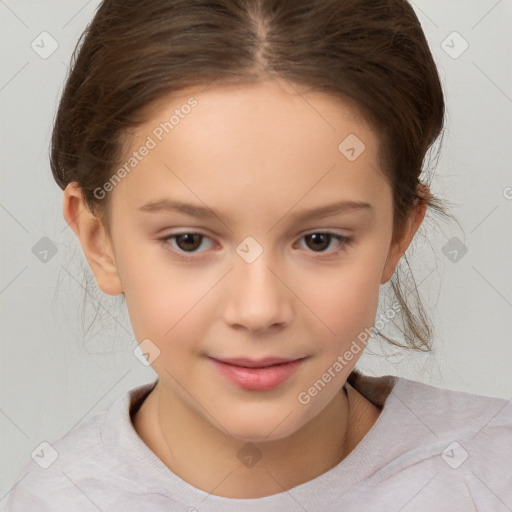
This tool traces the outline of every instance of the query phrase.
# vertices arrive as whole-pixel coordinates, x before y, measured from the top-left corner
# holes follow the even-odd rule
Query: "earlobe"
[[[399,237],[391,243],[381,279],[381,284],[387,283],[391,278],[401,258],[404,254],[409,246],[415,234],[423,221],[426,214],[427,204],[426,200],[418,200],[416,205],[413,209],[409,218],[406,222]],[[430,192],[427,186],[421,185],[422,197],[425,198],[429,196]]]
[[[110,295],[118,295],[123,293],[123,288],[115,261],[113,248],[100,218],[92,213],[86,203],[78,183],[74,182],[67,185],[64,191],[63,206],[63,214],[66,221],[78,238],[90,267],[101,290]]]

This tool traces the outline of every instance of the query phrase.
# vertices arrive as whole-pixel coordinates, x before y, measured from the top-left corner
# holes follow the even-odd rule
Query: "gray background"
[[[72,49],[98,5],[98,0],[37,1],[0,0],[1,68],[0,74],[1,164],[0,218],[1,240],[0,304],[1,308],[1,382],[0,415],[1,442],[0,509],[4,507],[17,474],[40,442],[57,440],[76,425],[109,407],[115,399],[132,387],[153,380],[155,373],[141,364],[132,353],[136,344],[121,300],[96,293],[79,246],[61,215],[61,191],[52,180],[47,156],[51,125]],[[413,4],[426,33],[440,71],[447,99],[447,126],[432,192],[452,201],[460,225],[429,222],[411,251],[415,274],[436,329],[434,354],[417,355],[373,343],[358,365],[373,374],[392,373],[443,387],[508,398],[512,398],[512,339],[512,176],[511,167],[512,117],[511,0],[416,0]],[[47,31],[59,46],[49,57],[40,53],[51,50],[52,39],[40,34]],[[89,280],[88,298],[84,306],[85,282]],[[455,248],[454,262],[444,254]],[[51,247],[58,252],[45,254],[41,250]],[[92,322],[98,310],[99,320]]]

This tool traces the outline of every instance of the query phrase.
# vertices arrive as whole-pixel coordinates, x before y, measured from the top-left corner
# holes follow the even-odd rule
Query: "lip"
[[[218,372],[233,383],[242,389],[254,391],[268,391],[276,388],[282,384],[294,374],[299,369],[305,358],[292,359],[276,358],[273,357],[256,360],[247,358],[209,358]]]
[[[288,363],[299,359],[301,358],[286,358],[268,357],[263,359],[237,358],[212,358],[218,361],[235,366],[251,368],[262,368],[279,364]]]

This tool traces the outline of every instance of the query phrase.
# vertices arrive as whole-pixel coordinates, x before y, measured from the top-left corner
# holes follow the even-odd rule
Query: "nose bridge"
[[[266,251],[252,261],[248,261],[238,257],[234,264],[235,277],[237,284],[237,288],[239,289],[244,287],[251,290],[253,294],[258,293],[273,293],[279,282],[269,269],[274,265],[269,251]]]
[[[246,240],[237,247],[231,279],[231,284],[225,310],[225,318],[228,323],[242,325],[252,330],[260,330],[265,329],[275,324],[282,324],[289,321],[291,312],[290,298],[286,288],[274,274],[276,264],[274,255],[271,250],[266,250],[254,240]]]

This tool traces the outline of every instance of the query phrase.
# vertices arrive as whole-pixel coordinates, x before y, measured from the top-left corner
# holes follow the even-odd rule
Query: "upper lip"
[[[287,363],[298,360],[304,358],[285,358],[271,357],[267,357],[262,359],[240,358],[211,358],[223,363],[228,364],[235,366],[245,367],[252,368],[260,368],[267,367],[279,364]]]

